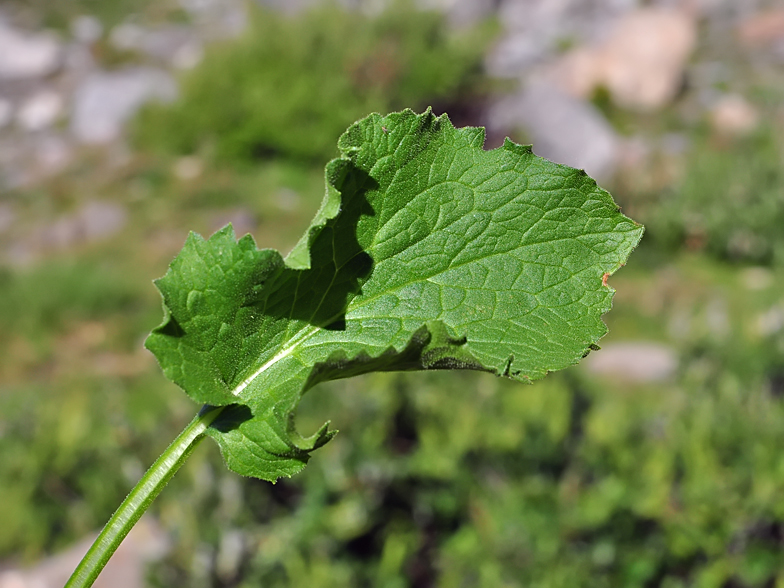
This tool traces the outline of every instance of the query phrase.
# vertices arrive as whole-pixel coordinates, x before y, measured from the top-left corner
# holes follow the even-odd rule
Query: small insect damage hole
[[[609,287],[608,284],[608,278],[609,278],[611,274],[609,273],[604,273],[602,277],[602,286],[605,287]]]

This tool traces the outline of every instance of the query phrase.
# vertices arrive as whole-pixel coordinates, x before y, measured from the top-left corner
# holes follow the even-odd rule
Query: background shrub
[[[175,105],[150,107],[137,125],[139,144],[174,153],[188,154],[205,151],[224,161],[247,163],[271,155],[322,162],[337,155],[336,138],[354,121],[370,112],[386,112],[407,107],[420,110],[429,105],[453,101],[463,92],[477,91],[481,62],[489,36],[487,27],[459,34],[448,30],[440,14],[415,11],[410,4],[397,2],[377,16],[369,17],[358,11],[349,12],[327,6],[291,17],[263,9],[254,10],[250,25],[243,37],[211,51],[202,65],[183,79],[182,97]]]

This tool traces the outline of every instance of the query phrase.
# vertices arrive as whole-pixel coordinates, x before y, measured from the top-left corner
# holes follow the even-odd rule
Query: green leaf
[[[619,268],[640,239],[644,228],[621,214],[609,195],[583,172],[536,157],[529,148],[507,140],[501,148],[483,151],[484,128],[455,129],[446,116],[406,111],[385,116],[373,114],[351,126],[337,143],[343,155],[326,166],[326,196],[308,231],[285,260],[274,250],[259,250],[249,235],[237,241],[230,225],[206,240],[193,233],[165,276],[156,282],[163,297],[165,320],[146,341],[168,376],[198,402],[229,406],[209,429],[230,468],[241,474],[273,480],[301,471],[312,450],[332,438],[326,425],[307,439],[297,433],[292,417],[302,394],[319,382],[380,370],[464,368],[481,370],[527,382],[580,361],[607,331],[600,316],[610,309],[613,291],[602,279]]]

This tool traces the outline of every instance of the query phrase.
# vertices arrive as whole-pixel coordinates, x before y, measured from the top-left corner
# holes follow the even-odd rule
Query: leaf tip
[[[533,148],[531,144],[525,145],[519,144],[515,142],[508,137],[506,137],[503,144],[501,148],[504,150],[519,154],[520,155],[533,155]]]
[[[205,240],[202,235],[190,229],[186,238],[185,246],[203,243]]]
[[[236,240],[236,235],[232,224],[233,223],[229,222],[219,229],[211,236],[209,240],[216,238],[227,237]]]

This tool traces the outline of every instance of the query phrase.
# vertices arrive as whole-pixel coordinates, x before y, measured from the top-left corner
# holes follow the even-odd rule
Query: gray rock
[[[750,48],[756,48],[774,45],[784,39],[784,7],[780,6],[766,10],[751,10],[737,27],[737,35],[742,44]]]
[[[64,107],[62,95],[52,90],[45,89],[36,93],[23,102],[18,109],[16,118],[20,126],[27,131],[38,131],[49,127],[55,123],[62,112]]]
[[[12,28],[0,21],[0,80],[15,80],[42,77],[55,72],[61,64],[61,47],[58,41],[52,35],[45,33],[27,34]]]
[[[53,129],[38,129],[33,132],[21,132],[17,129],[10,129],[6,132],[0,131],[0,192],[4,189],[20,189],[27,188],[46,178],[61,172],[73,162],[75,154],[72,143],[66,133]]]
[[[25,145],[21,145],[13,133],[0,133],[0,189],[13,189],[21,184],[23,179],[23,172],[21,168],[20,155],[23,151]]]
[[[235,529],[229,529],[224,532],[221,538],[215,564],[215,570],[218,577],[226,583],[230,583],[237,578],[245,553],[247,541],[243,532]]]
[[[248,22],[248,3],[242,0],[179,0],[180,6],[191,15],[192,22],[198,26],[203,39],[217,39],[236,36],[244,31]],[[314,4],[319,0],[256,0],[256,3],[285,11],[289,13],[295,13],[303,7]]]
[[[691,146],[691,141],[689,136],[684,133],[671,132],[669,133],[665,133],[660,137],[659,142],[662,152],[668,155],[678,157],[683,156],[687,153]]]
[[[775,305],[766,311],[758,315],[756,321],[756,330],[759,335],[763,337],[768,337],[781,331],[784,326],[784,308],[780,305]]]
[[[548,52],[547,45],[533,35],[525,34],[511,34],[502,38],[488,55],[485,61],[485,67],[490,75],[501,78],[514,78],[519,76],[532,66],[544,58]]]
[[[62,136],[58,134],[47,134],[38,138],[36,142],[36,151],[37,175],[41,177],[47,177],[58,173],[62,171],[72,162],[74,154],[70,143]]]
[[[492,106],[488,114],[488,126],[493,133],[508,134],[516,128],[523,128],[532,139],[534,150],[537,154],[553,161],[582,169],[597,180],[607,180],[612,174],[618,161],[620,141],[610,125],[598,110],[589,104],[569,96],[550,86],[543,84],[533,84],[516,95],[507,96]]]
[[[505,31],[496,47],[489,52],[486,61],[487,72],[496,77],[519,77],[528,73],[532,67],[548,60],[560,52],[563,43],[585,42],[603,38],[613,20],[636,7],[638,0],[506,0],[501,2],[498,11],[498,18]]]
[[[104,30],[101,22],[97,17],[86,15],[82,15],[74,19],[71,23],[71,32],[75,40],[88,45],[96,42],[102,37]]]
[[[560,88],[573,95],[584,99],[590,97],[597,88],[605,88],[618,105],[638,110],[651,111],[662,107],[675,98],[681,88],[685,67],[697,40],[697,21],[691,14],[679,10],[649,7],[631,12],[616,21],[609,32],[598,42],[576,48],[559,59],[551,73]]]
[[[666,380],[673,376],[678,366],[678,357],[674,350],[667,346],[658,343],[648,342],[619,342],[604,345],[601,350],[590,353],[583,363],[589,372],[598,375],[615,377],[632,382],[656,382]]]
[[[738,135],[750,133],[759,125],[760,115],[757,109],[741,95],[731,94],[722,97],[712,106],[710,118],[713,128],[721,134]]]
[[[774,274],[769,268],[763,267],[749,267],[740,271],[739,281],[747,290],[754,291],[763,291],[774,285]]]
[[[107,239],[123,229],[128,219],[128,212],[122,205],[110,202],[92,201],[87,203],[74,213],[61,216],[53,221],[40,224],[25,231],[23,238],[15,241],[3,253],[4,261],[17,266],[23,266],[33,262],[48,253]]]
[[[139,44],[139,50],[148,56],[160,62],[182,69],[187,69],[194,66],[200,60],[203,49],[202,44],[191,29],[183,26],[168,26],[146,31]]]
[[[177,90],[175,82],[171,75],[162,70],[148,67],[137,67],[114,72],[97,72],[89,76],[77,89],[73,98],[73,110],[71,120],[71,132],[79,142],[90,144],[98,144],[111,142],[119,137],[124,123],[145,103],[152,100],[171,101],[176,98]]]
[[[114,48],[120,51],[136,51],[140,49],[144,41],[146,30],[142,27],[134,23],[121,23],[113,28],[109,34],[108,40],[110,45]]]
[[[11,121],[13,117],[13,107],[12,103],[8,100],[0,98],[0,129],[8,125]]]
[[[120,205],[112,203],[95,201],[88,203],[75,213],[71,215],[64,216],[52,223],[45,226],[42,230],[37,232],[39,245],[46,249],[61,250],[78,244],[98,241],[111,236],[123,228],[127,221],[127,211]]]
[[[17,219],[17,215],[11,203],[0,203],[0,234],[2,234],[11,228]]]
[[[90,73],[97,67],[97,62],[89,44],[71,43],[66,48],[63,62],[65,73],[61,80],[65,82],[64,86],[71,91]]]
[[[178,159],[175,163],[172,170],[175,177],[184,182],[192,181],[200,177],[204,170],[204,165],[202,160],[196,156],[185,156]]]
[[[421,7],[427,10],[439,10],[445,14],[452,25],[459,27],[469,26],[492,15],[496,8],[497,0],[419,0],[418,3]]]
[[[287,14],[295,14],[314,7],[318,4],[319,0],[256,0],[258,4]],[[195,4],[200,0],[190,0],[191,3]]]
[[[128,213],[124,207],[115,203],[94,201],[86,203],[73,218],[80,231],[80,239],[85,242],[92,242],[105,239],[120,231],[126,225]]]
[[[202,42],[194,28],[180,25],[164,26],[153,28],[145,28],[133,23],[124,23],[113,28],[109,36],[109,42],[115,48],[122,51],[137,52],[162,64],[184,69],[194,66],[200,58],[203,51]]]

